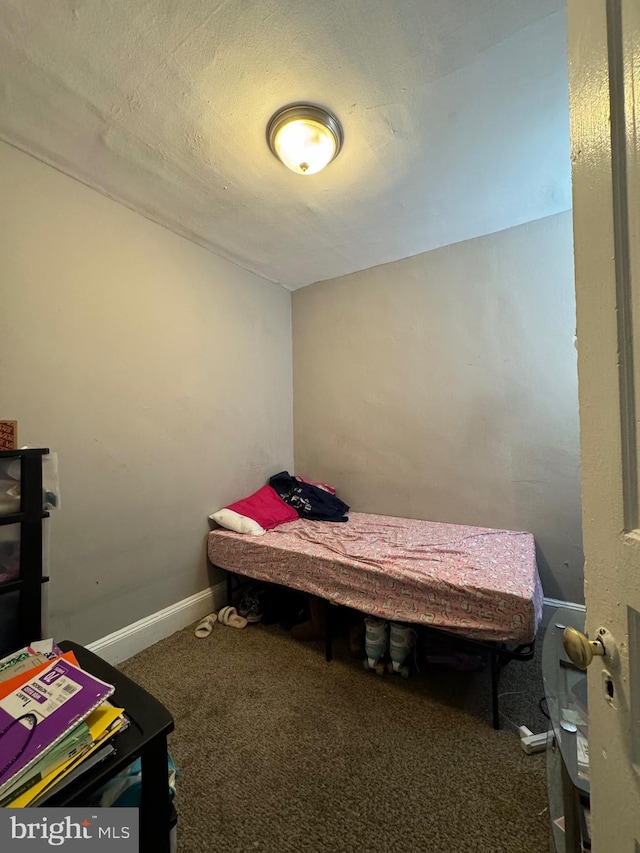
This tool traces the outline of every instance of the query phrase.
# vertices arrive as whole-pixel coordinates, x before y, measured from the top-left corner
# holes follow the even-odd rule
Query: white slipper
[[[211,613],[202,619],[195,629],[195,636],[198,638],[206,638],[212,633],[213,627],[218,618],[216,613]]]
[[[221,609],[218,613],[218,619],[221,624],[237,628],[245,628],[247,624],[247,619],[238,614],[236,608],[227,606]]]

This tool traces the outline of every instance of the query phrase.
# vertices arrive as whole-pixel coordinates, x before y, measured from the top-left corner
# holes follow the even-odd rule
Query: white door
[[[568,0],[570,88],[579,384],[581,429],[587,630],[592,640],[602,626],[615,638],[619,657],[594,658],[588,672],[590,720],[592,838],[594,853],[640,853],[640,511],[639,507],[640,325],[640,0]],[[610,654],[613,646],[605,636],[605,646]]]

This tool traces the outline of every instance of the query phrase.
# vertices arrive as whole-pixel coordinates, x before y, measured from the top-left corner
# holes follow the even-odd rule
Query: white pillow
[[[266,533],[265,529],[254,520],[227,508],[224,508],[208,516],[222,527],[241,534],[260,535]]]

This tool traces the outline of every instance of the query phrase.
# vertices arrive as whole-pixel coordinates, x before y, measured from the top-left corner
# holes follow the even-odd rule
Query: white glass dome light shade
[[[273,116],[267,129],[268,142],[272,151],[285,166],[295,173],[307,175],[314,174],[325,168],[338,153],[342,145],[343,137],[342,129],[336,117],[324,109],[310,105],[301,104],[288,107],[280,111]]]
[[[300,174],[314,174],[322,170],[333,158],[335,154],[335,139],[329,130],[318,122],[302,118],[291,120],[285,124],[276,132],[273,144],[276,153],[279,158],[290,170]]]

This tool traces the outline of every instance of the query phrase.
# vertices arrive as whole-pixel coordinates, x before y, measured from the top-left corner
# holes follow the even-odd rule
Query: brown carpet
[[[185,629],[128,660],[121,669],[160,699],[174,715],[176,727],[169,746],[180,772],[177,799],[179,853],[241,853],[340,853],[345,851],[452,853],[540,853],[549,849],[545,754],[525,756],[514,728],[505,718],[503,731],[495,732],[490,725],[489,672],[463,673],[431,669],[404,680],[394,675],[378,677],[348,657],[345,644],[337,640],[333,663],[324,662],[322,644],[300,644],[279,627],[251,626],[241,631],[216,624],[209,639],[195,639],[192,628]],[[501,706],[505,716],[538,732],[547,728],[538,708],[542,688],[539,659],[525,663],[510,663],[503,673]]]

